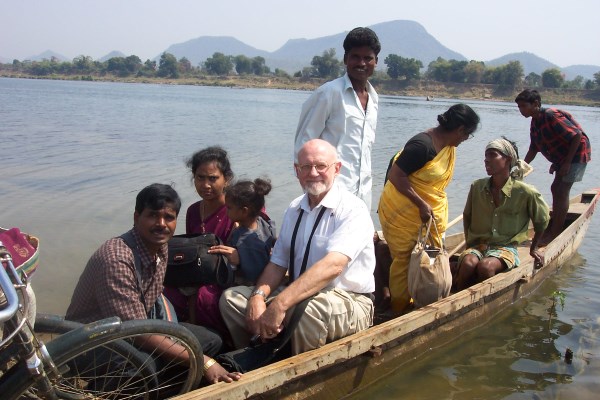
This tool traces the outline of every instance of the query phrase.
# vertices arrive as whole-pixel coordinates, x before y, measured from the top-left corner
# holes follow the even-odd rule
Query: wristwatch
[[[250,297],[252,297],[258,295],[262,296],[266,301],[267,296],[265,292],[263,290],[259,289],[255,289],[251,292]]]

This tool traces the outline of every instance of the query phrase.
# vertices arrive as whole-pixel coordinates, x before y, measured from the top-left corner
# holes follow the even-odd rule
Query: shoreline
[[[251,88],[313,91],[328,80],[327,79],[313,78],[306,79],[300,78],[269,76],[205,76],[189,78],[168,79],[164,78],[132,77],[121,78],[113,76],[84,76],[60,75],[38,76],[8,73],[0,70],[0,77],[7,78],[105,82],[202,86],[225,87],[242,89]],[[375,78],[370,81],[379,95],[415,97],[452,99],[466,99],[513,102],[515,97],[525,87],[515,88],[503,88],[496,85],[478,84],[443,83],[423,80],[411,82]],[[545,104],[553,104],[600,107],[600,89],[592,90],[537,88]]]

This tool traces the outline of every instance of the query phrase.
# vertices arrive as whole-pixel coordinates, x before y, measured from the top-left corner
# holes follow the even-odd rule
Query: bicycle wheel
[[[34,331],[38,339],[44,340],[47,343],[65,333],[83,326],[85,324],[64,319],[64,317],[59,315],[43,313],[37,313],[35,319]]]
[[[186,328],[171,322],[156,320],[137,320],[109,324],[104,320],[71,331],[64,334],[47,344],[48,351],[60,374],[59,378],[52,380],[60,398],[76,399],[81,398],[116,399],[162,399],[187,392],[198,386],[202,375],[202,351],[198,340]],[[189,362],[184,362],[180,358],[187,358]],[[172,353],[176,353],[176,359]]]

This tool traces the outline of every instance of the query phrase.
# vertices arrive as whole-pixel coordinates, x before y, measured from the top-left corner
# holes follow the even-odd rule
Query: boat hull
[[[499,312],[523,297],[536,290],[547,277],[555,274],[566,261],[574,255],[583,240],[599,197],[598,190],[582,193],[571,201],[567,226],[561,235],[547,246],[544,251],[545,260],[543,268],[536,269],[529,254],[528,243],[521,244],[519,251],[522,265],[514,270],[499,274],[487,280],[432,304],[319,348],[270,365],[244,375],[243,379],[236,383],[212,385],[178,397],[179,400],[204,399],[245,399],[254,397],[264,399],[324,399],[339,398],[354,392],[394,372],[404,364],[452,341],[456,335],[485,324]],[[461,243],[461,237],[448,238],[452,243]]]

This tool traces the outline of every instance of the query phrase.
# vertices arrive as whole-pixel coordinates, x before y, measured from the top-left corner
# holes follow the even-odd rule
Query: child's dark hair
[[[271,190],[272,186],[269,179],[256,178],[254,181],[244,180],[239,181],[225,189],[226,200],[231,202],[239,207],[247,207],[249,210],[252,217],[258,216],[265,205],[265,197]]]
[[[211,146],[196,152],[186,161],[186,165],[191,171],[193,176],[195,174],[198,167],[206,163],[215,162],[217,167],[221,172],[227,181],[230,181],[234,176],[227,153],[221,146]]]

